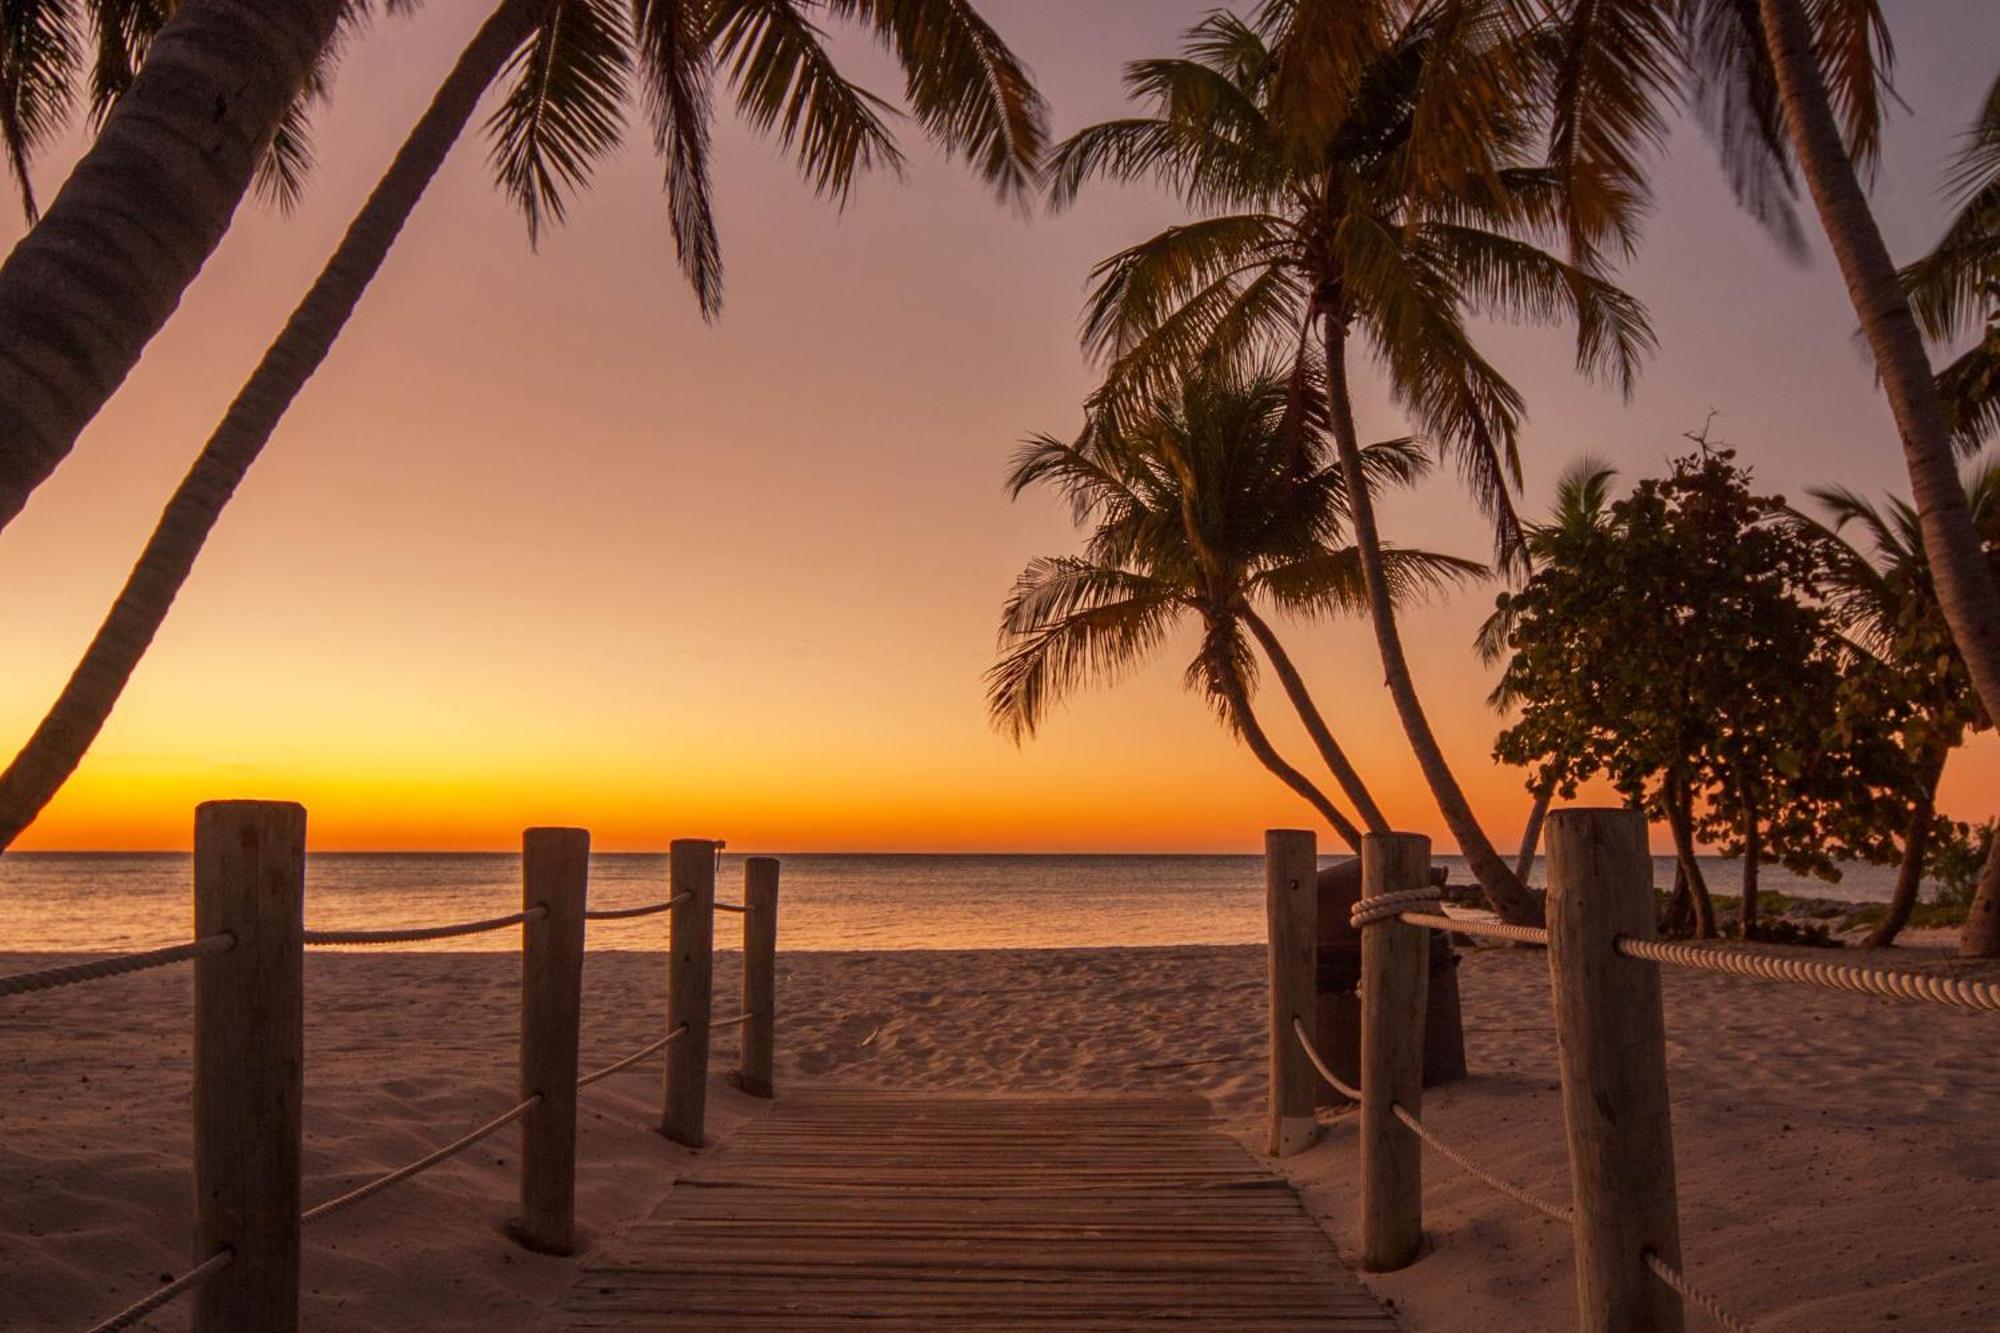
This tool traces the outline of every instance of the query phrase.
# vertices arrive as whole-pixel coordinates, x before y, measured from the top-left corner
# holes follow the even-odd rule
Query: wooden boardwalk
[[[1287,1184],[1218,1130],[1205,1103],[1193,1097],[1106,1095],[996,1097],[868,1091],[794,1091],[675,1187],[661,1208],[589,1262],[551,1327],[562,1330],[835,1333],[1051,1329],[1080,1330],[1198,1329],[1248,1333],[1394,1333],[1398,1326],[1345,1268]]]

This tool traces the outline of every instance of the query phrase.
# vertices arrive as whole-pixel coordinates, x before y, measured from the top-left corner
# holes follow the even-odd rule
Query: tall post
[[[1369,1272],[1403,1269],[1415,1259],[1422,1237],[1422,1145],[1411,1130],[1395,1118],[1393,1107],[1400,1105],[1413,1116],[1421,1115],[1429,948],[1428,931],[1391,917],[1368,923],[1362,930],[1361,1151],[1362,1264]],[[1378,833],[1362,837],[1363,899],[1428,886],[1430,839],[1416,834]]]
[[[749,857],[745,863],[742,986],[742,1010],[750,1015],[742,1029],[739,1066],[740,1083],[745,1093],[766,1098],[774,1096],[775,982],[780,861],[771,857]]]
[[[712,996],[714,887],[718,845],[710,840],[680,839],[671,843],[669,892],[672,899],[668,1017],[668,1032],[686,1029],[667,1046],[661,1132],[674,1141],[692,1147],[703,1147]]]
[[[1317,1075],[1293,1027],[1299,1021],[1309,1033],[1316,1029],[1315,991],[1317,868],[1316,837],[1309,831],[1279,829],[1266,832],[1269,1000],[1269,1080],[1267,1152],[1273,1156],[1290,1156],[1311,1147],[1318,1133],[1315,1111]]]
[[[568,1255],[575,1250],[574,1200],[576,1155],[578,1054],[589,849],[589,832],[570,828],[532,828],[523,834],[523,906],[526,911],[543,910],[523,923],[520,1097],[541,1099],[522,1121],[521,1214],[514,1231],[522,1245],[547,1254]]]
[[[194,912],[196,937],[227,933],[236,943],[226,952],[204,955],[195,962],[193,1129],[195,1191],[194,1260],[198,1263],[227,1248],[235,1259],[193,1293],[195,1333],[294,1333],[299,1324],[301,1115],[303,1075],[303,912],[306,811],[291,802],[205,802],[196,811],[194,845]]]
[[[1681,1263],[1661,990],[1656,965],[1616,953],[1618,936],[1654,937],[1654,907],[1644,815],[1628,809],[1566,809],[1552,813],[1547,820],[1548,928],[1559,1063],[1571,1170],[1580,1333],[1681,1333],[1685,1321],[1680,1298],[1644,1266],[1647,1250],[1674,1265]]]

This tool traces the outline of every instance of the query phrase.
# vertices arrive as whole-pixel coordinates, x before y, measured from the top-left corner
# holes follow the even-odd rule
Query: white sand
[[[2000,1327],[2000,1017],[1670,971],[1668,1005],[1684,1234],[1691,1272],[1764,1330],[1920,1329],[1939,1333]],[[1193,1088],[1208,1094],[1244,1140],[1255,1142],[1264,1086],[1262,951],[1251,947],[792,955],[781,960],[780,1080],[1003,1089]],[[188,1263],[188,971],[181,969],[0,1002],[0,1328],[80,1331]],[[315,954],[309,963],[306,1200],[313,1203],[413,1157],[512,1104],[518,961],[505,954]],[[573,1278],[574,1261],[526,1255],[499,1233],[515,1190],[513,1133],[509,1130],[464,1156],[308,1232],[305,1324],[316,1331],[527,1328]],[[1429,1251],[1411,1270],[1370,1280],[1420,1333],[1568,1328],[1571,1271],[1565,1232],[1433,1160],[1427,1192]],[[1475,1154],[1539,1191],[1563,1197],[1566,1178],[1545,977],[1536,954],[1475,953],[1462,970],[1474,1079],[1430,1097],[1426,1119]],[[650,1209],[694,1156],[656,1136],[658,1062],[585,1091],[579,1209],[582,1225],[601,1238]],[[586,975],[585,1066],[612,1059],[660,1031],[665,962],[659,955],[592,953]],[[1354,1130],[1342,1117],[1319,1148],[1287,1164],[1345,1253],[1355,1249]],[[760,1105],[719,1083],[711,1098],[711,1130],[721,1137]],[[735,956],[723,956],[718,993],[736,985]],[[717,1038],[716,1069],[733,1061],[733,1037]],[[47,960],[0,955],[9,973]],[[149,1327],[184,1329],[185,1313],[168,1313]]]

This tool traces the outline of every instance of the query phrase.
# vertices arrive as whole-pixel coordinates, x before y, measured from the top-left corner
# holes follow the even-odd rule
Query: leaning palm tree
[[[1631,218],[1646,194],[1645,157],[1665,136],[1668,112],[1688,82],[1740,196],[1752,211],[1793,234],[1789,206],[1802,176],[1839,267],[1897,425],[1940,606],[1986,709],[2000,709],[2000,595],[1956,471],[1952,421],[1926,352],[1922,332],[1870,207],[1863,183],[1879,153],[1893,49],[1878,0],[1532,0],[1553,31],[1551,160],[1564,179],[1575,239],[1585,247],[1608,235],[1632,244]],[[2000,902],[1995,902],[1986,951],[2000,955]]]
[[[0,780],[0,851],[9,846],[69,778],[104,724],[165,617],[226,504],[335,340],[489,85],[506,72],[513,84],[491,120],[496,172],[535,232],[562,218],[567,198],[618,140],[622,102],[635,72],[652,117],[655,144],[667,161],[666,188],[677,253],[705,314],[715,314],[721,297],[721,262],[707,184],[711,78],[718,73],[731,85],[745,118],[778,136],[821,192],[844,199],[863,170],[900,160],[876,99],[840,76],[808,15],[813,9],[866,16],[906,69],[908,104],[944,147],[970,157],[1004,195],[1028,189],[1042,142],[1042,104],[1018,61],[964,0],[636,0],[629,18],[615,0],[504,0],[475,34],[320,275],[236,398],[174,495],[111,609],[55,703]]]
[[[63,132],[83,81],[101,129],[53,201],[0,267],[0,530],[12,521],[128,374],[226,232],[236,208],[277,149],[280,178],[288,168],[286,135],[342,21],[367,12],[363,0],[43,0],[0,7],[0,139],[31,220],[37,213],[27,174],[35,153]],[[82,47],[87,34],[93,59],[86,74]]]
[[[1096,410],[1078,441],[1033,437],[1018,455],[1008,483],[1013,495],[1043,485],[1062,493],[1077,524],[1091,527],[1082,556],[1037,558],[1021,574],[1002,612],[1001,658],[988,674],[988,704],[995,723],[1017,741],[1036,732],[1051,709],[1084,685],[1113,680],[1146,660],[1184,622],[1199,626],[1200,646],[1185,676],[1264,766],[1315,808],[1350,846],[1358,847],[1362,827],[1273,746],[1253,707],[1257,645],[1264,649],[1322,757],[1369,830],[1387,829],[1379,809],[1333,736],[1266,615],[1320,616],[1358,612],[1367,600],[1356,550],[1340,543],[1352,507],[1346,475],[1326,458],[1320,413],[1302,410],[1290,376],[1196,375],[1124,411]],[[1485,572],[1475,563],[1419,551],[1392,550],[1384,561],[1398,599],[1414,597]],[[1426,462],[1410,440],[1395,440],[1362,451],[1367,485],[1408,484],[1422,475]]]
[[[1601,533],[1608,518],[1611,487],[1618,471],[1602,459],[1586,455],[1572,462],[1558,478],[1554,503],[1547,521],[1523,523],[1525,554],[1531,569],[1562,558],[1563,554]],[[1493,667],[1510,651],[1509,636],[1518,616],[1504,597],[1478,630],[1474,645],[1483,663]],[[1554,787],[1541,784],[1533,788],[1531,805],[1520,842],[1514,870],[1525,881],[1531,872]],[[1489,696],[1489,703],[1498,710],[1507,710],[1514,700],[1504,678]]]
[[[1143,393],[1189,364],[1231,364],[1315,345],[1324,355],[1327,421],[1351,495],[1353,540],[1386,680],[1407,736],[1446,823],[1493,906],[1511,921],[1534,920],[1541,909],[1480,827],[1429,724],[1401,641],[1384,546],[1361,475],[1362,453],[1349,390],[1350,357],[1364,348],[1421,431],[1454,461],[1493,521],[1501,566],[1518,566],[1523,536],[1510,499],[1519,478],[1520,394],[1476,348],[1468,321],[1481,316],[1575,322],[1580,367],[1628,381],[1653,341],[1641,308],[1587,263],[1567,263],[1536,244],[1556,231],[1559,200],[1552,174],[1529,164],[1537,139],[1517,94],[1522,56],[1474,0],[1438,0],[1399,24],[1367,22],[1372,7],[1270,1],[1253,22],[1219,12],[1189,30],[1182,57],[1133,63],[1125,81],[1152,114],[1088,127],[1057,148],[1050,161],[1053,202],[1067,205],[1090,177],[1159,180],[1202,213],[1100,263],[1084,327],[1087,345],[1108,363],[1107,399]]]
[[[1922,542],[1920,517],[1909,502],[1894,496],[1880,506],[1846,487],[1812,488],[1810,493],[1831,520],[1824,524],[1802,514],[1796,521],[1821,547],[1827,603],[1852,650],[1892,680],[1898,704],[1910,714],[1903,741],[1913,769],[1901,859],[1888,910],[1863,943],[1877,947],[1889,945],[1906,924],[1918,897],[1928,848],[1935,831],[1937,790],[1947,761],[1969,731],[1990,727],[1945,627],[1931,568]],[[1963,484],[1969,509],[1978,524],[1993,563],[2000,568],[2000,463],[1989,461],[1966,474]],[[1844,534],[1852,527],[1866,536],[1865,547],[1852,544]]]

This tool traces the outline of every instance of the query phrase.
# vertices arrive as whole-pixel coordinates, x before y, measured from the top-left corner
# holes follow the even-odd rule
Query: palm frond
[[[40,215],[30,172],[35,155],[59,134],[67,124],[73,104],[72,82],[79,62],[80,24],[74,0],[11,0],[6,9],[4,33],[0,33],[0,137],[27,222],[32,226]]]
[[[1073,558],[1041,558],[1030,563],[1018,580],[1002,611],[1001,657],[986,674],[988,712],[995,726],[1017,742],[1034,734],[1050,711],[1083,686],[1110,683],[1141,664],[1163,641],[1184,609],[1166,589],[1143,578]]]
[[[523,211],[532,243],[544,228],[565,219],[568,194],[584,185],[596,163],[620,141],[623,129],[623,103],[630,71],[630,43],[624,8],[615,0],[557,0],[504,73],[510,89],[487,123],[494,141],[490,156],[505,191]]]
[[[1260,571],[1251,582],[1254,591],[1269,597],[1273,605],[1290,614],[1310,618],[1365,613],[1369,608],[1358,548],[1344,547],[1322,551]],[[1385,545],[1381,555],[1393,605],[1405,608],[1468,583],[1488,577],[1491,571],[1482,563],[1440,553]]]
[[[1814,52],[1823,73],[1829,100],[1841,126],[1850,157],[1864,174],[1870,172],[1879,158],[1887,102],[1895,100],[1891,79],[1895,55],[1890,31],[1878,0],[1806,0],[1806,14],[1813,31]]]
[[[640,89],[653,132],[655,151],[663,158],[671,228],[677,261],[695,292],[703,318],[713,319],[722,308],[723,262],[714,210],[710,166],[713,110],[710,47],[713,0],[633,0],[633,24]]]
[[[1630,246],[1631,231],[1622,220],[1645,209],[1650,200],[1645,159],[1663,144],[1667,125],[1661,108],[1671,102],[1679,76],[1680,51],[1673,6],[1654,0],[1550,0],[1560,19],[1563,40],[1552,53],[1549,161],[1563,182],[1569,232],[1579,258],[1591,253],[1608,237]]]
[[[866,19],[893,46],[905,73],[905,96],[915,117],[946,152],[970,160],[1003,199],[1025,204],[1038,183],[1041,158],[1047,144],[1047,107],[1024,64],[967,0],[825,0],[830,13]]]
[[[171,13],[171,0],[92,0],[90,8],[96,35],[96,57],[93,64],[89,100],[89,112],[93,127],[99,127],[115,102],[128,88],[152,41]]]
[[[1782,118],[1782,109],[1757,0],[1687,0],[1681,13],[1698,124],[1716,148],[1731,188],[1739,203],[1772,235],[1783,252],[1798,261],[1807,254],[1805,234],[1795,207],[1797,180]]]
[[[884,118],[894,113],[885,101],[843,77],[825,46],[824,35],[801,11],[798,0],[717,0],[719,11],[714,41],[714,61],[726,74],[743,115],[760,132],[775,132],[820,195],[845,203],[860,173],[879,166],[899,173],[903,159]]]
[[[2000,325],[1979,344],[1971,348],[1937,373],[1937,384],[1953,439],[1962,454],[1974,454],[2000,433]]]
[[[2000,78],[1996,78],[1986,95],[1959,151],[1955,154],[1943,180],[1946,195],[1955,208],[1966,208],[1990,189],[2000,185]]]

